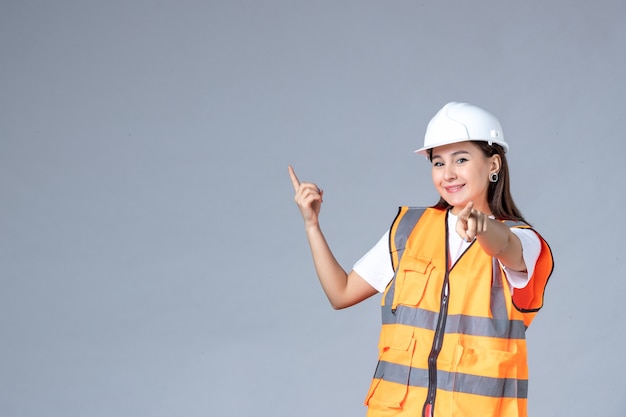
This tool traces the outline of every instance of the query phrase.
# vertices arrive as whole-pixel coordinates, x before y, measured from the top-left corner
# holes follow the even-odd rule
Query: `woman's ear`
[[[496,154],[495,154],[491,156],[491,163],[490,172],[495,173],[499,173],[500,169],[501,169],[502,161],[500,155]]]

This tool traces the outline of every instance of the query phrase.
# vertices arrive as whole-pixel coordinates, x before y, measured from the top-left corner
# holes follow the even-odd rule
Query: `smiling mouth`
[[[460,191],[464,185],[455,185],[457,186],[444,187],[445,190],[449,193],[454,193]]]

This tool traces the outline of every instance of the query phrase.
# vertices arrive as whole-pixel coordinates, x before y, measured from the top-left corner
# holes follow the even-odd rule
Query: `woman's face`
[[[432,152],[432,177],[434,185],[441,197],[453,207],[452,213],[456,214],[466,206],[468,202],[473,201],[475,209],[487,214],[491,214],[487,199],[490,173],[499,172],[501,159],[497,154],[487,158],[482,150],[472,142],[466,141],[442,146],[434,148]]]

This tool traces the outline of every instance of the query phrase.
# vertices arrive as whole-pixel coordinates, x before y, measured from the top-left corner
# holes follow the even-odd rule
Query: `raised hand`
[[[486,214],[474,209],[473,210],[474,203],[470,201],[458,214],[457,217],[456,232],[465,240],[469,242],[475,239],[479,235],[486,232],[490,217]]]
[[[307,182],[300,182],[298,179],[292,166],[290,164],[288,168],[290,176],[295,193],[294,199],[303,217],[306,226],[317,225],[322,202],[323,202],[323,191],[316,184]]]

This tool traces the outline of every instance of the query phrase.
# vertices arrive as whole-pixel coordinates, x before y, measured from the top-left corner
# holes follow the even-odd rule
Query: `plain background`
[[[364,416],[363,401],[376,365],[380,296],[344,311],[332,311],[317,282],[286,167],[293,163],[301,180],[316,181],[325,191],[322,226],[338,260],[347,270],[386,230],[400,205],[430,205],[436,201],[427,161],[411,152],[421,146],[427,121],[447,101],[467,101],[488,109],[499,117],[509,144],[513,194],[527,219],[545,236],[554,251],[556,267],[546,292],[546,305],[529,330],[530,416],[623,416],[626,409],[624,220],[626,9],[624,0],[436,1],[53,1],[1,0],[0,5],[0,413],[3,417],[68,416]]]

